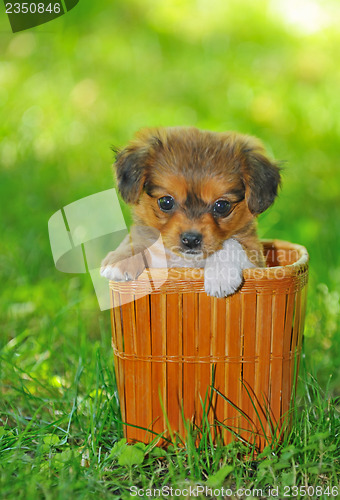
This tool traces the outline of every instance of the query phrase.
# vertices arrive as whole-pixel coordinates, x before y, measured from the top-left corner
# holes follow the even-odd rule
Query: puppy
[[[127,147],[117,154],[115,165],[119,191],[124,201],[134,207],[134,225],[130,234],[114,252],[110,252],[102,263],[101,274],[111,280],[135,280],[146,267],[164,267],[164,260],[158,258],[161,253],[159,242],[155,243],[159,234],[165,249],[167,267],[204,267],[205,290],[207,294],[218,297],[228,296],[238,290],[242,283],[242,270],[248,268],[265,266],[262,248],[256,233],[256,217],[274,202],[280,182],[280,170],[276,162],[268,158],[260,141],[255,138],[233,132],[217,133],[190,128],[175,127],[171,128],[142,129]]]

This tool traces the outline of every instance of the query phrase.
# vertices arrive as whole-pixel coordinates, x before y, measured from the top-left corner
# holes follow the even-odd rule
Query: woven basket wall
[[[308,254],[304,247],[277,240],[263,242],[268,268],[244,270],[244,283],[239,292],[227,298],[208,297],[204,291],[203,270],[170,269],[165,283],[166,270],[152,270],[152,278],[150,286],[150,273],[146,271],[135,282],[110,282],[113,307],[111,311],[115,368],[122,415],[126,437],[131,441],[150,442],[160,432],[169,437],[168,426],[182,437],[186,436],[183,417],[200,426],[203,402],[209,392],[210,400],[208,418],[214,438],[227,443],[236,437],[254,443],[260,450],[287,426],[289,410],[298,370],[305,313],[308,271]],[[211,389],[212,382],[216,390]]]

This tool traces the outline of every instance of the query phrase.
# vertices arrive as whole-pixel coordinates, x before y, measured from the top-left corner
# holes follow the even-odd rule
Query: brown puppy
[[[116,168],[118,187],[123,199],[134,207],[133,244],[128,237],[116,251],[109,253],[102,263],[101,275],[114,280],[136,279],[146,266],[155,267],[164,266],[164,260],[157,263],[157,244],[153,247],[156,251],[144,253],[146,260],[141,255],[157,238],[146,230],[137,228],[146,226],[157,231],[165,248],[167,267],[205,267],[205,288],[208,294],[216,296],[226,296],[236,291],[242,282],[242,270],[248,267],[261,267],[265,265],[261,246],[256,233],[256,216],[268,208],[275,199],[280,181],[279,169],[276,163],[268,158],[261,143],[255,138],[232,132],[216,133],[190,128],[172,128],[142,129],[126,148],[117,155]]]

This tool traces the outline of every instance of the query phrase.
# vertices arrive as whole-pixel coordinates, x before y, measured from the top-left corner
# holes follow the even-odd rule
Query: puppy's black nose
[[[181,241],[184,247],[188,248],[189,249],[196,249],[201,246],[202,238],[202,234],[198,233],[190,232],[183,232],[181,236]]]

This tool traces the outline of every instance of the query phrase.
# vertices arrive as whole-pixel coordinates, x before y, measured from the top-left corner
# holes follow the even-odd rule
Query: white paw
[[[112,266],[108,266],[106,267],[102,267],[100,271],[101,276],[113,281],[129,281],[134,279],[131,274],[127,271],[123,272],[117,267]]]
[[[242,268],[234,266],[219,265],[209,266],[207,261],[204,273],[204,280],[205,290],[207,294],[216,297],[226,297],[236,292],[240,287],[243,281]]]
[[[243,248],[237,240],[231,239],[224,242],[222,250],[218,251],[207,258],[205,266],[204,275],[205,290],[207,294],[216,297],[226,297],[236,292],[241,287],[243,280],[243,269],[254,267],[249,260]]]
[[[100,272],[101,276],[114,281],[127,281],[136,280],[140,274],[145,270],[145,264],[142,253],[139,253],[133,256],[117,261],[117,254],[114,252],[110,252],[103,262]]]

